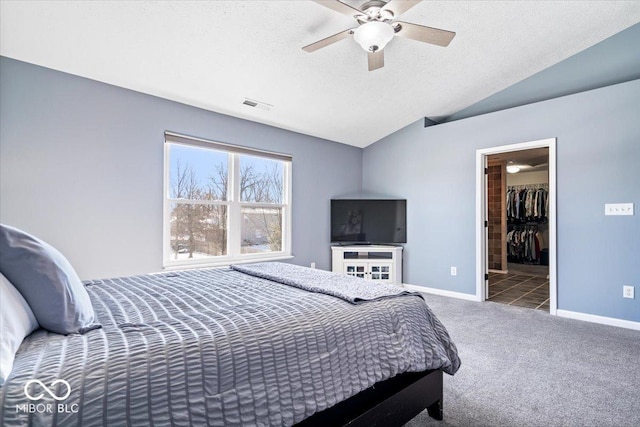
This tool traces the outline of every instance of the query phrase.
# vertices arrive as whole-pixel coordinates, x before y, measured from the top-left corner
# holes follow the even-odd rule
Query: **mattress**
[[[354,395],[376,383],[404,372],[439,369],[453,375],[460,365],[456,349],[445,329],[419,295],[401,295],[354,304],[320,292],[313,292],[229,269],[204,269],[85,282],[102,329],[65,336],[38,330],[26,338],[16,356],[13,371],[0,391],[0,425],[68,426],[167,425],[178,426],[291,425]]]

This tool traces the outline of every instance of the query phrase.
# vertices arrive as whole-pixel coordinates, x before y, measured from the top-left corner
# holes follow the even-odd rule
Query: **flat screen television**
[[[331,242],[338,243],[385,244],[406,243],[406,200],[402,199],[331,199]]]

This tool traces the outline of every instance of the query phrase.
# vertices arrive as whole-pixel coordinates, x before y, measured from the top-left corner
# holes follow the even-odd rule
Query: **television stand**
[[[383,283],[387,283],[402,286],[402,253],[403,247],[399,246],[369,245],[351,245],[349,246],[332,246],[332,271]]]

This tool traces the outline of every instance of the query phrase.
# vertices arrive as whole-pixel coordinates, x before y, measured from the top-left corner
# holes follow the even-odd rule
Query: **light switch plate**
[[[605,204],[605,215],[609,216],[610,215],[634,215],[634,208],[633,203],[617,203],[613,204]]]

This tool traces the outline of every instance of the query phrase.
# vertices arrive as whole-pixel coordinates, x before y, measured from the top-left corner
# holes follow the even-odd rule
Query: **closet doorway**
[[[477,213],[478,218],[477,255],[478,264],[477,297],[480,301],[487,300],[517,306],[546,311],[555,314],[557,306],[555,255],[555,139],[544,140],[478,150],[477,161],[478,166]]]

